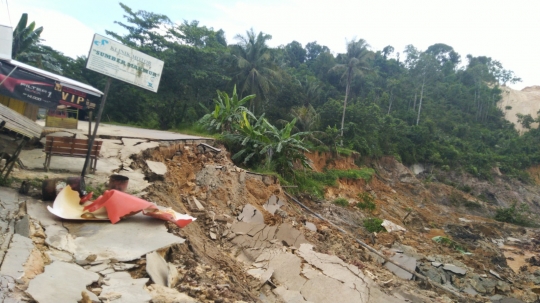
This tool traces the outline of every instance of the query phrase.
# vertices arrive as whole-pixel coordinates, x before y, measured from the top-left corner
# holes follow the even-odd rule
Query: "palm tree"
[[[238,35],[234,38],[239,41],[238,44],[232,46],[233,62],[233,81],[238,84],[241,95],[248,94],[255,94],[256,98],[251,103],[251,109],[254,114],[256,103],[261,99],[267,100],[267,94],[271,89],[275,88],[274,82],[280,78],[280,74],[278,68],[272,61],[272,53],[266,43],[273,36],[260,32],[256,35],[253,29],[246,31],[246,36]]]
[[[28,26],[27,24],[28,20],[28,13],[23,13],[19,21],[17,26],[13,32],[12,58],[16,59],[18,55],[28,50],[32,46],[37,44],[40,40],[40,35],[43,31],[43,27],[35,28],[35,22],[31,22]]]
[[[343,72],[341,80],[345,81],[346,87],[343,111],[341,125],[341,136],[343,136],[344,122],[346,109],[351,83],[354,77],[363,73],[368,70],[369,70],[367,61],[369,53],[367,49],[369,46],[364,39],[360,39],[357,41],[353,40],[347,44],[347,53],[342,57],[344,63],[336,64],[330,71]]]

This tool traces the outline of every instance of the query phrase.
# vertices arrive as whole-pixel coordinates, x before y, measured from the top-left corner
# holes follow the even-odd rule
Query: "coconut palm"
[[[347,53],[342,56],[343,63],[335,65],[330,71],[342,72],[341,80],[345,82],[346,87],[343,111],[341,125],[341,136],[343,136],[344,122],[347,103],[350,91],[351,83],[354,77],[363,73],[369,70],[367,61],[369,52],[366,48],[370,47],[364,39],[360,39],[357,41],[353,40],[347,44]]]
[[[31,22],[28,26],[28,13],[23,13],[19,21],[17,26],[13,32],[12,58],[16,59],[18,55],[28,50],[32,46],[36,45],[40,40],[40,36],[43,30],[43,26],[35,29],[35,22]]]
[[[246,36],[238,35],[234,38],[238,40],[238,44],[232,46],[233,64],[233,81],[238,84],[239,90],[241,95],[248,94],[258,96],[251,102],[251,109],[254,114],[256,105],[261,100],[267,100],[267,95],[269,91],[275,87],[274,82],[281,78],[278,68],[272,61],[272,53],[266,43],[273,36],[260,32],[256,35],[253,29],[246,31]]]

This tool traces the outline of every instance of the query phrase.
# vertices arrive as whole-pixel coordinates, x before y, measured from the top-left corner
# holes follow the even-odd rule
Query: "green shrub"
[[[330,187],[337,186],[337,181],[340,179],[350,179],[354,180],[358,179],[362,179],[369,181],[374,173],[374,170],[370,168],[363,168],[361,169],[339,170],[327,170],[321,173],[307,170],[295,170],[293,178],[286,180],[291,184],[295,184],[299,187],[290,190],[293,193],[308,193],[317,197],[322,198],[324,197],[324,191],[325,187]]]
[[[349,205],[349,203],[347,199],[343,198],[340,197],[340,198],[335,199],[333,202],[334,204],[345,207]]]
[[[522,226],[534,226],[538,225],[533,222],[526,216],[530,211],[528,205],[523,203],[517,207],[517,203],[513,203],[511,207],[505,208],[501,208],[497,209],[494,219],[498,221],[503,222],[510,223]]]
[[[383,221],[382,219],[374,217],[375,218],[368,218],[363,221],[363,226],[370,232],[384,232],[385,230],[383,226],[381,226],[381,225]]]
[[[376,209],[376,205],[374,202],[375,200],[373,196],[369,193],[365,192],[361,193],[359,193],[358,196],[359,197],[361,201],[356,204],[357,207],[361,209],[366,209],[372,211]]]

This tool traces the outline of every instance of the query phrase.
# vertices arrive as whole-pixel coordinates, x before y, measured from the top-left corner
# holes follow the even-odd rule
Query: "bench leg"
[[[45,168],[46,172],[49,172],[50,163],[52,155],[51,154],[47,154],[47,156],[45,162]]]

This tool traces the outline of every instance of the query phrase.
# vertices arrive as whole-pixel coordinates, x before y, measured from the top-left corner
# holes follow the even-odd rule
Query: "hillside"
[[[527,87],[521,90],[515,90],[509,87],[502,87],[502,99],[496,104],[504,113],[507,120],[515,124],[516,129],[521,132],[525,131],[523,127],[518,121],[517,114],[530,115],[535,119],[538,115],[537,113],[540,109],[540,86],[536,85],[535,86]],[[533,127],[538,127],[538,123],[534,123]]]

